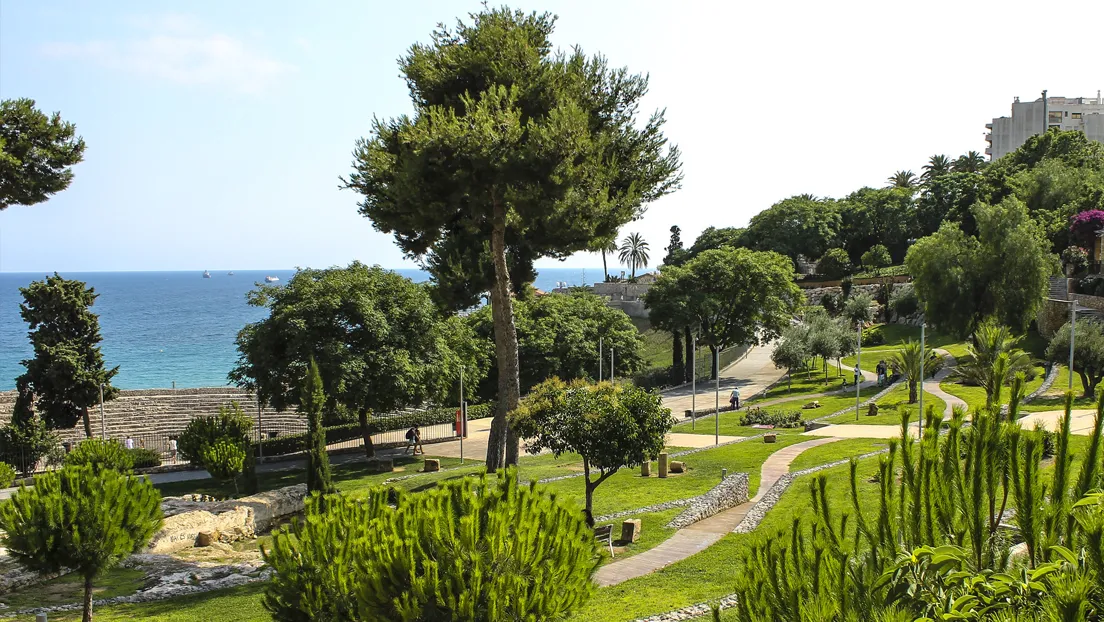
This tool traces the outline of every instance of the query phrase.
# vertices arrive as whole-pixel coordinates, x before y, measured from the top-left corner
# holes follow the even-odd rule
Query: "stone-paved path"
[[[623,560],[614,562],[603,567],[596,573],[595,580],[601,587],[615,585],[624,581],[650,573],[702,551],[718,541],[737,526],[755,504],[778,479],[789,472],[789,466],[796,457],[807,449],[839,440],[835,438],[818,438],[785,447],[771,454],[761,467],[761,479],[756,495],[744,503],[696,523],[678,531],[670,538],[654,548]]]
[[[720,393],[719,402],[722,407],[728,406],[729,396],[733,388],[739,387],[742,397],[746,399],[772,385],[784,376],[784,370],[777,369],[771,360],[772,344],[753,347],[742,357],[722,370],[719,375]],[[711,380],[697,382],[697,390],[696,395],[690,385],[683,385],[663,392],[663,405],[671,409],[674,416],[681,419],[684,411],[691,409],[692,401],[697,408],[704,409],[713,408],[717,402],[715,383]]]

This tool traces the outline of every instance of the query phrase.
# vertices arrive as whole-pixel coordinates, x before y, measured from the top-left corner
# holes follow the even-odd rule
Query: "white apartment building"
[[[995,118],[986,127],[989,131],[985,137],[989,145],[985,151],[992,162],[1023,145],[1029,137],[1042,133],[1045,128],[1057,128],[1061,130],[1078,130],[1084,132],[1089,139],[1104,143],[1104,101],[1099,90],[1096,98],[1084,98],[1047,97],[1045,90],[1042,97],[1032,102],[1021,102],[1017,96],[1012,105],[1012,116]]]

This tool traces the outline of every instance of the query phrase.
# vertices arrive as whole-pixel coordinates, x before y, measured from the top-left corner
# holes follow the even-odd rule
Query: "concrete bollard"
[[[47,614],[45,613],[40,613],[36,615],[35,622],[47,622]]]
[[[661,478],[666,478],[668,474],[669,463],[668,458],[668,452],[663,452],[659,454],[658,461],[658,476]]]
[[[722,468],[721,477],[722,481],[727,478],[727,468]]]
[[[623,521],[621,536],[621,541],[626,544],[629,543],[636,542],[639,538],[641,531],[641,519],[628,519]]]
[[[651,471],[651,465],[650,461],[646,461],[641,464],[641,476],[647,478],[645,477],[650,477]]]
[[[671,473],[685,473],[685,466],[684,462],[678,461],[669,461],[669,468]]]

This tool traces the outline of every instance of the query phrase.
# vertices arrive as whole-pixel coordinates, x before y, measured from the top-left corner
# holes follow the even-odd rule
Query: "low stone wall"
[[[223,501],[212,501],[200,496],[169,497],[162,500],[162,509],[166,517],[162,529],[153,538],[147,551],[151,553],[169,553],[195,546],[197,535],[202,532],[218,533],[218,541],[226,543],[252,538],[258,533],[270,529],[279,518],[302,511],[304,507],[307,490],[305,483],[238,499]]]
[[[748,473],[736,473],[727,477],[710,491],[694,500],[686,510],[681,513],[667,525],[668,528],[680,529],[748,501]]]
[[[813,287],[803,290],[806,298],[806,303],[811,306],[820,305],[822,297],[826,294],[840,295],[842,292],[842,288],[838,286],[820,286],[818,287]],[[865,292],[871,295],[872,297],[876,295],[880,285],[853,285],[852,292]]]

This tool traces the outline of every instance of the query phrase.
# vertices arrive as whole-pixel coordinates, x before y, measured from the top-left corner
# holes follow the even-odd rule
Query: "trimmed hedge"
[[[798,410],[787,411],[769,412],[757,407],[753,407],[744,414],[741,422],[743,426],[758,425],[769,425],[781,428],[789,428],[800,427],[804,425],[803,416],[802,412]]]
[[[368,418],[368,430],[371,435],[397,430],[451,423],[455,422],[456,407],[442,407],[423,412],[410,413],[396,416]],[[305,450],[308,434],[303,433],[263,440],[254,451],[263,451],[264,456],[269,457],[294,453]],[[358,422],[325,427],[326,445],[361,438],[362,432]],[[493,416],[494,403],[468,405],[468,421]]]
[[[137,469],[157,467],[162,463],[160,455],[157,451],[145,448],[135,448],[128,451],[133,461],[133,468]]]

